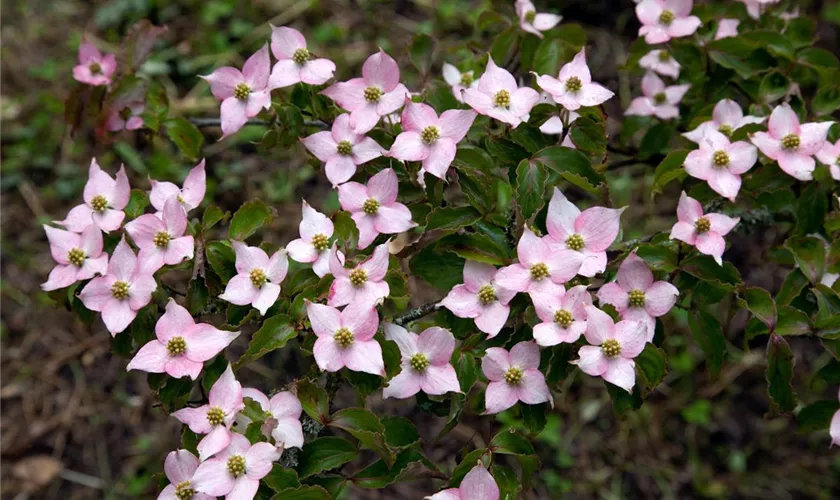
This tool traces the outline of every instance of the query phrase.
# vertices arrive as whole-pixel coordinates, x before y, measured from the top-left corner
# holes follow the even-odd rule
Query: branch
[[[221,118],[188,118],[189,121],[198,127],[221,127]],[[303,125],[316,127],[324,129],[329,129],[330,125],[320,120],[305,120]],[[270,120],[266,120],[252,119],[245,123],[246,126],[269,126],[274,123]]]
[[[437,302],[425,304],[410,310],[395,318],[394,317],[393,323],[399,326],[403,326],[406,324],[416,320],[436,310],[438,306]]]

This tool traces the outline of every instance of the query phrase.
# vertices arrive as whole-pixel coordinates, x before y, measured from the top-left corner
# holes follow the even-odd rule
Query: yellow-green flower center
[[[370,103],[374,103],[378,102],[381,97],[383,93],[381,89],[375,86],[368,86],[364,91],[364,97],[366,101]]]
[[[179,194],[176,199],[180,204],[184,204],[185,202],[185,200],[181,194]]]
[[[261,288],[267,281],[267,277],[265,273],[262,269],[256,268],[251,271],[249,275],[253,286],[257,288]]]
[[[494,97],[494,106],[504,108],[509,108],[510,104],[510,91],[503,89],[497,92]]]
[[[422,130],[421,135],[421,139],[425,144],[430,145],[434,143],[440,136],[440,133],[438,128],[434,126],[427,126]]]
[[[108,200],[102,195],[96,195],[91,201],[91,205],[94,210],[98,212],[103,212],[108,206]]]
[[[656,105],[660,105],[665,104],[667,100],[667,96],[664,92],[660,92],[660,93],[655,94],[653,98],[654,102]]]
[[[417,353],[411,357],[409,363],[411,367],[418,372],[422,372],[431,364],[425,354],[421,353]]]
[[[504,380],[510,385],[517,385],[521,383],[523,376],[522,370],[516,367],[511,367],[504,373]]]
[[[371,215],[375,215],[378,211],[380,205],[379,201],[373,198],[368,198],[363,205],[363,210],[365,214]]]
[[[351,284],[357,287],[364,285],[368,281],[367,273],[363,268],[357,268],[350,272],[349,277]]]
[[[325,235],[320,233],[313,236],[311,242],[313,246],[316,250],[321,251],[326,250],[329,246],[329,238]]]
[[[351,345],[354,341],[354,336],[352,332],[346,327],[342,327],[337,330],[334,334],[334,340],[337,345],[342,348],[345,348]]]
[[[637,307],[639,308],[644,307],[646,301],[644,292],[638,289],[632,289],[628,294],[628,299],[630,307]]]
[[[532,24],[535,20],[537,12],[532,10],[525,13],[525,14],[524,18],[526,22]]]
[[[579,77],[575,76],[571,76],[573,77],[568,78],[565,85],[566,92],[579,92],[582,88],[582,82]]]
[[[732,126],[725,124],[719,126],[718,131],[724,135],[730,138],[734,131],[732,127]]]
[[[695,223],[695,228],[697,233],[703,233],[708,232],[711,228],[711,224],[710,220],[706,217],[700,217]]]
[[[610,359],[619,355],[621,351],[621,347],[619,341],[613,338],[605,340],[601,345],[603,354]]]
[[[560,309],[555,312],[554,317],[554,321],[560,325],[564,328],[568,328],[573,321],[573,317],[570,311],[564,309]]]
[[[178,356],[184,354],[186,350],[187,345],[185,339],[181,336],[175,336],[170,339],[167,343],[166,349],[171,356]]]
[[[472,72],[470,71],[471,72],[466,72],[461,75],[461,80],[460,82],[462,86],[469,87],[474,81],[474,77]]]
[[[175,487],[175,495],[178,500],[188,500],[192,498],[195,494],[195,490],[191,488],[191,484],[189,480],[178,483]]]
[[[245,458],[242,456],[237,454],[232,456],[228,458],[227,463],[227,469],[230,475],[236,478],[244,474],[245,472]]]
[[[112,285],[111,290],[112,296],[118,300],[122,300],[128,297],[129,289],[129,284],[124,281],[117,281]]]
[[[536,281],[540,281],[545,278],[549,276],[549,270],[547,265],[543,263],[538,263],[531,266],[530,269],[531,278]]]
[[[250,94],[251,90],[247,83],[242,82],[237,84],[234,90],[233,94],[236,99],[241,100],[247,100]]]
[[[95,75],[102,73],[102,69],[101,65],[97,62],[93,62],[89,65],[89,69],[92,74]]]
[[[225,415],[224,411],[220,406],[215,406],[210,408],[207,412],[206,417],[208,421],[211,425],[219,425],[223,423]]]
[[[294,53],[292,57],[293,61],[298,65],[302,65],[310,59],[311,55],[307,48],[298,48]]]
[[[130,107],[126,106],[119,111],[119,115],[121,119],[125,121],[129,119],[132,115],[132,111]]]
[[[344,156],[350,156],[353,151],[353,146],[351,142],[347,140],[341,140],[337,145],[337,151],[339,155]]]
[[[713,158],[713,162],[715,167],[722,168],[728,166],[730,162],[729,156],[726,152],[722,150],[714,151]]]
[[[171,237],[169,233],[165,231],[161,231],[156,233],[153,239],[155,246],[162,248],[167,247],[171,239]]]
[[[495,290],[493,286],[488,284],[484,284],[479,290],[477,294],[480,302],[485,305],[486,305],[498,299]]]
[[[86,256],[85,252],[78,248],[73,248],[68,251],[67,258],[70,263],[80,268],[84,263]]]
[[[676,16],[672,11],[668,10],[663,10],[659,16],[659,20],[660,24],[667,26],[671,24],[675,20]]]
[[[571,235],[567,238],[566,243],[567,248],[577,251],[582,250],[585,246],[585,242],[582,235],[576,233]]]
[[[800,144],[800,139],[798,135],[794,134],[789,134],[782,138],[781,143],[782,147],[787,150],[795,150],[799,148]]]
[[[660,50],[658,54],[658,60],[663,63],[669,62],[671,58],[670,54],[666,51],[664,50]]]

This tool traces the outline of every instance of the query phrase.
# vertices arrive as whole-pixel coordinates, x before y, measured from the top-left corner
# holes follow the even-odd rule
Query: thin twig
[[[402,326],[408,323],[416,320],[436,310],[438,306],[437,302],[425,304],[410,310],[399,316],[393,319],[393,323],[399,326]]]
[[[198,127],[217,127],[221,126],[221,118],[188,118],[189,121]],[[304,120],[304,126],[311,126],[326,129],[330,128],[330,125],[320,120]],[[253,119],[248,121],[245,125],[256,126],[270,126],[273,122],[270,120],[265,120]]]

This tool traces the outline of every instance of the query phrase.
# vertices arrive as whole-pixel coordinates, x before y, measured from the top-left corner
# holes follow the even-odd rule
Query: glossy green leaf
[[[774,405],[775,410],[783,412],[790,412],[794,410],[797,404],[797,399],[792,387],[795,361],[794,356],[787,342],[783,337],[776,335],[771,335],[767,346],[767,362],[766,377],[768,384],[768,393]]]
[[[357,458],[358,450],[354,444],[342,438],[328,436],[317,438],[305,444],[299,455],[299,474],[302,479],[321,472],[337,468]]]

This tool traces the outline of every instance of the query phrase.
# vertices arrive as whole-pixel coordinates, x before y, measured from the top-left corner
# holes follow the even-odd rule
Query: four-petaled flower
[[[334,279],[329,291],[328,302],[329,306],[338,307],[353,304],[363,308],[368,307],[376,307],[391,293],[388,283],[384,280],[389,264],[389,240],[375,248],[371,256],[351,269],[345,268],[343,255],[334,247],[331,253],[329,267]]]
[[[158,287],[151,271],[144,268],[133,251],[123,238],[116,247],[109,261],[107,271],[103,276],[97,277],[90,281],[78,295],[85,307],[93,311],[100,312],[106,327],[113,336],[123,331],[135,318],[139,310],[150,302],[152,294]]]
[[[467,71],[462,73],[456,66],[448,63],[444,63],[442,69],[443,78],[451,88],[453,94],[457,101],[463,103],[463,97],[462,93],[465,89],[478,87],[478,81],[475,77],[473,71]]]
[[[363,249],[370,245],[379,234],[395,234],[404,232],[418,225],[411,220],[411,213],[405,205],[396,201],[398,192],[398,183],[396,174],[393,169],[389,168],[381,171],[371,177],[366,185],[353,182],[348,182],[339,186],[338,191],[339,202],[343,210],[350,212],[359,232],[358,248]]]
[[[111,54],[102,55],[96,46],[88,42],[83,40],[79,48],[78,57],[79,64],[73,68],[73,77],[79,82],[95,86],[110,85],[117,66],[115,56]]]
[[[226,500],[250,500],[254,498],[260,485],[260,480],[272,471],[273,463],[281,457],[283,449],[266,442],[259,442],[252,445],[243,434],[233,434],[229,445],[218,453],[215,457],[200,464],[193,477],[193,483],[197,492],[204,493],[213,497],[225,496]]]
[[[585,337],[590,345],[582,346],[579,350],[579,359],[572,361],[585,373],[592,376],[600,376],[606,381],[631,392],[635,382],[635,363],[633,359],[643,351],[646,341],[646,326],[643,322],[626,320],[615,323],[608,314],[593,306],[586,306],[587,322]]]
[[[130,185],[123,165],[119,170],[115,179],[102,170],[94,157],[91,161],[89,169],[89,177],[84,189],[83,195],[84,203],[72,208],[64,220],[56,222],[72,232],[81,233],[90,225],[95,222],[103,232],[107,232],[119,229],[125,216],[123,210],[128,203],[130,196]]]
[[[643,78],[641,85],[643,96],[634,98],[629,108],[625,111],[625,115],[652,116],[665,120],[679,117],[679,109],[678,105],[689,88],[689,84],[674,85],[666,87],[663,81],[654,72],[647,72]]]
[[[331,306],[313,303],[306,300],[308,319],[317,338],[313,348],[313,353],[318,366],[322,371],[335,372],[344,367],[354,371],[364,372],[381,376],[385,375],[382,351],[378,342],[373,338],[378,328],[379,318],[376,309],[369,307],[360,307],[354,304],[341,311]]]
[[[133,359],[127,364],[127,370],[139,370],[151,373],[166,373],[175,378],[187,376],[194,380],[198,378],[204,362],[213,358],[229,345],[241,332],[220,330],[207,323],[196,323],[188,311],[170,298],[165,311],[156,324],[155,329],[156,338],[141,347]]]
[[[220,112],[221,120],[222,140],[236,132],[263,109],[269,109],[271,105],[269,78],[270,61],[267,43],[246,60],[241,71],[232,67],[220,67],[208,76],[200,76],[209,83],[213,94],[218,100],[222,101]]]
[[[384,149],[372,139],[361,134],[354,132],[350,125],[351,116],[345,113],[338,116],[333,124],[331,131],[321,131],[300,140],[308,150],[321,161],[325,162],[325,171],[327,178],[335,187],[348,181],[356,172],[356,167],[381,156],[385,153]]]
[[[467,259],[463,269],[463,275],[464,283],[455,286],[439,304],[448,309],[457,316],[463,318],[473,318],[478,329],[488,334],[491,338],[497,335],[507,321],[510,311],[509,302],[517,292],[501,287],[494,281],[498,271],[494,266]]]
[[[175,197],[187,213],[201,205],[204,198],[206,190],[206,180],[205,161],[203,158],[197,165],[190,170],[184,181],[183,188],[179,188],[174,183],[163,181],[150,180],[151,186],[151,191],[149,197],[150,203],[157,211],[156,215],[161,216],[167,201],[171,198]]]
[[[238,274],[230,279],[223,294],[219,298],[236,305],[251,305],[263,315],[277,301],[281,289],[280,284],[285,278],[288,271],[288,258],[285,250],[279,250],[269,259],[265,251],[258,247],[251,247],[242,242],[233,240],[232,244],[236,257],[235,266]]]
[[[698,17],[690,15],[693,5],[693,0],[642,0],[635,8],[638,19],[642,25],[639,30],[639,36],[644,36],[647,44],[655,44],[668,42],[673,38],[685,37],[693,34],[702,23]]]
[[[144,123],[141,115],[145,109],[145,105],[143,101],[132,101],[130,102],[118,102],[112,107],[106,122],[107,129],[112,132],[117,132],[123,130],[135,130],[141,128]]]
[[[421,391],[430,395],[440,395],[450,392],[461,392],[460,385],[454,368],[449,362],[455,347],[455,338],[449,330],[437,327],[428,328],[418,335],[394,324],[384,323],[385,338],[396,342],[401,354],[401,372],[389,382],[383,391],[383,398],[392,397],[402,399],[410,397]]]
[[[677,239],[691,245],[695,246],[700,253],[712,256],[718,264],[722,265],[722,255],[725,249],[725,242],[723,237],[733,229],[740,219],[732,218],[722,214],[714,213],[704,214],[701,204],[693,198],[689,197],[682,191],[677,210],[678,221],[674,225],[670,234],[670,239]]]
[[[699,149],[690,152],[684,162],[684,167],[687,173],[693,177],[706,181],[714,191],[734,202],[741,186],[741,175],[749,171],[756,162],[758,157],[758,152],[755,146],[745,141],[738,141],[733,143],[723,134],[713,129],[709,129],[699,144]]]
[[[187,220],[185,211],[180,202],[173,196],[166,202],[161,218],[153,214],[145,214],[126,224],[125,229],[135,243],[140,249],[139,258],[144,267],[152,272],[156,271],[165,265],[177,265],[183,261],[192,259],[194,255],[194,238],[190,235],[184,235],[187,227]]]
[[[836,180],[840,180],[840,140],[832,144],[828,141],[826,141],[821,149],[816,154],[816,156],[821,162],[829,167],[832,178]]]
[[[585,49],[582,49],[573,59],[570,63],[565,64],[561,69],[557,78],[547,75],[537,75],[537,83],[540,87],[551,95],[555,102],[561,105],[568,110],[573,111],[582,107],[597,106],[614,96],[613,92],[599,84],[592,82],[591,74],[586,62]]]
[[[198,407],[187,407],[170,414],[176,419],[189,426],[190,430],[197,434],[207,434],[197,445],[199,458],[202,462],[230,446],[233,436],[243,436],[231,432],[230,428],[233,424],[236,414],[244,408],[241,384],[236,380],[230,364],[227,368],[211,388],[208,398],[208,403]]]
[[[540,38],[544,37],[541,32],[550,30],[556,26],[563,18],[559,15],[547,13],[537,13],[534,4],[529,0],[517,0],[515,4],[515,9],[519,20],[519,24],[522,30],[535,35]]]
[[[768,123],[768,132],[757,132],[751,135],[751,140],[765,156],[778,162],[779,166],[782,170],[796,179],[804,181],[813,179],[813,171],[815,167],[815,161],[813,157],[825,144],[828,131],[835,122],[829,121],[800,124],[799,118],[790,106],[786,103],[776,107],[771,114]]]
[[[302,219],[299,225],[300,238],[294,240],[288,243],[286,247],[289,257],[296,262],[312,264],[313,271],[321,278],[329,273],[330,245],[329,241],[334,232],[334,225],[328,217],[312,208],[304,199],[302,205]]]
[[[742,127],[749,124],[759,124],[765,121],[768,117],[745,116],[741,108],[738,103],[730,99],[723,99],[716,104],[713,110],[712,119],[702,123],[695,129],[682,134],[686,138],[698,144],[702,141],[707,131],[714,130],[719,132],[729,137],[736,131]]]
[[[519,401],[531,405],[549,402],[553,408],[553,400],[543,374],[539,371],[540,357],[539,347],[534,342],[519,342],[509,352],[505,349],[498,347],[488,348],[482,360],[482,370],[489,382],[486,390],[485,401],[485,414],[494,414],[505,410],[511,407]]]
[[[463,479],[458,488],[449,488],[431,496],[425,497],[425,500],[499,500],[500,496],[500,490],[494,479],[486,469],[483,464],[478,464],[469,471]]]
[[[179,449],[168,454],[165,460],[164,467],[165,474],[170,483],[161,492],[156,500],[214,500],[214,497],[203,493],[196,492],[194,488],[193,479],[195,472],[199,465],[199,461],[197,457],[187,450]]]
[[[68,231],[45,225],[43,226],[50,244],[50,253],[57,264],[50,273],[47,281],[41,285],[42,290],[49,291],[67,287],[78,281],[90,279],[97,275],[105,274],[108,266],[108,255],[103,253],[103,240],[102,233],[95,223],[85,228],[81,235]]]
[[[398,65],[394,59],[380,49],[380,51],[368,57],[363,66],[361,78],[356,78],[343,82],[336,83],[326,89],[321,93],[334,100],[341,107],[351,112],[349,124],[357,134],[363,134],[369,131],[379,122],[380,118],[395,112],[403,105],[405,100],[410,94],[406,87],[400,82],[400,74]]]
[[[592,305],[592,297],[583,284],[571,288],[563,293],[551,295],[545,300],[535,303],[535,310],[542,322],[533,327],[533,337],[539,346],[552,346],[561,343],[575,343],[586,329],[586,315],[585,306]]]
[[[304,439],[301,421],[302,406],[297,396],[287,391],[279,392],[269,398],[259,390],[251,388],[242,388],[242,398],[250,398],[258,404],[266,414],[267,418],[266,422],[271,428],[270,436],[274,439],[277,446],[281,446],[285,449],[292,448],[303,448]],[[244,432],[251,420],[240,413],[235,420]]]
[[[485,72],[481,77],[476,88],[468,88],[463,91],[464,102],[469,105],[477,112],[508,124],[515,128],[521,123],[528,120],[529,112],[539,101],[540,97],[537,91],[529,87],[519,87],[513,75],[506,70],[497,66],[491,57],[489,57]]]
[[[286,87],[299,82],[312,85],[321,85],[331,79],[336,68],[335,63],[325,58],[314,58],[308,49],[306,40],[300,32],[292,28],[271,26],[272,30],[270,50],[278,61],[273,67],[269,80],[269,85],[271,89]]]
[[[421,103],[415,103],[407,100],[401,116],[402,132],[396,139],[387,155],[402,161],[422,161],[423,170],[441,179],[445,179],[447,171],[456,154],[456,144],[463,140],[476,117],[476,112],[464,110],[447,110],[439,117],[431,106]]]
[[[674,305],[679,295],[679,290],[671,284],[665,281],[654,281],[654,277],[652,272],[645,261],[638,256],[634,250],[622,263],[619,268],[616,281],[604,284],[597,293],[600,304],[612,304],[623,320],[642,321],[645,325],[647,330],[646,341],[652,342],[655,331],[655,318],[662,316],[668,312]]]
[[[652,71],[661,75],[668,76],[675,79],[679,77],[680,70],[681,66],[678,61],[672,57],[668,51],[663,49],[649,51],[646,55],[639,59],[639,65],[643,68]]]

